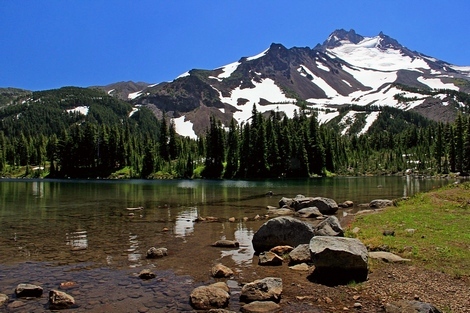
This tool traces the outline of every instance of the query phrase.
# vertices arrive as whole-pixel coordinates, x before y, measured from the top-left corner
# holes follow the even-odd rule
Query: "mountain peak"
[[[323,49],[334,48],[340,46],[344,42],[348,42],[356,44],[363,40],[365,38],[364,37],[356,33],[354,29],[349,29],[351,30],[347,31],[343,29],[338,29],[333,32],[332,32],[328,38],[321,46]]]
[[[396,40],[386,35],[381,31],[378,36],[380,39],[378,47],[382,49],[394,49],[399,50],[403,48],[403,46]]]

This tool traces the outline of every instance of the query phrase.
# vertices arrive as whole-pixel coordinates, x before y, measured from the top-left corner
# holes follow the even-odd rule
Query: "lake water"
[[[62,282],[75,282],[74,286],[66,291],[78,301],[74,312],[178,312],[191,311],[188,301],[191,290],[196,286],[215,282],[208,274],[212,265],[221,262],[235,270],[235,278],[227,282],[232,289],[231,310],[238,310],[239,283],[255,278],[258,270],[251,245],[252,234],[267,220],[254,220],[255,215],[264,216],[268,205],[277,206],[281,197],[294,197],[298,194],[328,197],[340,202],[351,200],[356,204],[369,202],[374,199],[394,199],[433,189],[454,182],[447,180],[421,179],[409,177],[377,177],[323,178],[302,180],[248,181],[230,181],[184,180],[154,181],[135,180],[129,181],[23,180],[0,180],[0,292],[10,296],[10,303],[2,308],[8,312],[41,312],[47,308],[47,296],[14,302],[14,289],[20,283],[37,283],[46,291],[59,288]],[[151,246],[168,248],[169,255],[161,259],[148,260],[144,257]],[[219,239],[237,240],[241,244],[239,249],[222,249],[209,246]],[[144,281],[135,275],[144,268],[152,269],[157,275],[156,279]],[[195,223],[194,218],[212,216],[220,218],[217,223]],[[131,217],[127,208],[144,207]],[[235,217],[235,222],[228,222],[229,217]]]

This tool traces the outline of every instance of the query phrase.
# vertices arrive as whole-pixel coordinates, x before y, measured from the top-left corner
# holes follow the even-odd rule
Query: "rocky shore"
[[[470,283],[466,277],[453,277],[414,266],[412,260],[384,251],[368,251],[367,247],[357,239],[344,237],[346,224],[356,214],[366,214],[373,213],[394,205],[393,201],[380,199],[358,206],[349,201],[338,204],[331,198],[297,196],[293,198],[281,198],[278,207],[267,207],[266,214],[243,218],[243,222],[259,220],[264,222],[253,235],[251,243],[255,253],[251,270],[238,266],[227,258],[214,259],[203,268],[195,267],[190,271],[209,273],[211,279],[192,286],[187,285],[172,295],[174,299],[186,298],[183,304],[171,303],[171,291],[163,307],[157,308],[153,301],[147,300],[137,307],[113,305],[103,300],[84,301],[83,289],[94,292],[74,280],[58,282],[58,288],[45,288],[25,278],[23,283],[11,287],[12,293],[0,295],[0,312],[18,312],[31,307],[35,298],[42,299],[47,294],[47,303],[41,305],[49,310],[99,311],[107,308],[117,312],[183,312],[194,311],[231,312],[383,312],[387,313],[408,312],[470,312]],[[165,294],[163,283],[172,283],[161,276],[158,268],[160,260],[171,259],[173,253],[172,246],[162,247],[149,247],[146,254],[147,266],[133,273],[133,278],[124,278],[117,287],[126,287],[127,292],[135,294],[135,299],[150,299],[152,295]],[[205,246],[201,254],[215,250],[226,251],[244,249],[237,240],[222,239]],[[198,217],[196,221],[203,227],[207,223],[237,223],[236,219],[229,217]],[[357,208],[339,219],[337,211],[353,207]],[[130,290],[149,287],[143,296]],[[383,236],[394,236],[393,232],[384,232]],[[144,208],[128,210],[129,214]],[[187,257],[199,258],[195,255]]]

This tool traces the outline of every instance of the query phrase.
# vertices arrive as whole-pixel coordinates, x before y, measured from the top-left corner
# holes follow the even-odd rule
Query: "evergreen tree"
[[[203,171],[201,175],[206,178],[219,178],[222,176],[225,151],[223,134],[223,130],[220,121],[216,121],[212,115],[210,118],[210,128],[206,136],[206,151],[205,166]]]
[[[227,164],[224,173],[224,177],[229,179],[233,178],[237,175],[238,171],[239,155],[239,143],[238,130],[235,123],[236,123],[234,119],[232,119],[229,128],[227,139],[227,158],[226,156]]]

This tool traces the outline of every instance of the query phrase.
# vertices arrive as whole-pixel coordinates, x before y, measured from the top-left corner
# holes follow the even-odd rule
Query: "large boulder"
[[[405,312],[422,313],[440,313],[442,312],[431,304],[417,301],[410,301],[403,300],[389,304],[388,302],[385,306],[385,313],[401,313]]]
[[[257,254],[264,251],[268,251],[275,246],[284,245],[296,246],[300,244],[307,244],[314,235],[314,227],[307,223],[291,217],[278,217],[270,220],[263,224],[255,234],[252,239],[253,248]]]
[[[322,197],[306,197],[302,198],[294,198],[291,205],[296,212],[304,208],[313,207],[317,207],[322,214],[331,215],[336,213],[339,208],[337,204],[333,199]]]
[[[343,230],[337,217],[335,216],[330,216],[318,224],[315,228],[315,236],[336,236],[343,237],[344,235],[344,230]]]
[[[49,309],[54,310],[68,309],[74,306],[75,302],[74,298],[70,295],[64,292],[56,290],[51,290],[49,293]]]
[[[273,301],[277,303],[280,301],[282,291],[283,287],[281,278],[273,277],[265,277],[267,278],[256,280],[253,282],[245,284],[242,288],[241,292],[240,301],[248,303],[255,301]]]
[[[328,285],[346,284],[352,281],[361,282],[367,280],[368,266],[368,253],[367,249],[363,243],[357,239],[351,238],[323,236],[318,236],[311,239],[309,246],[312,262],[315,267],[310,279],[316,282]]]
[[[201,286],[196,288],[191,292],[190,297],[190,302],[193,307],[198,310],[208,310],[213,309],[224,308],[228,306],[229,301],[230,297],[229,293],[225,290],[216,286],[209,285],[211,286]]]

